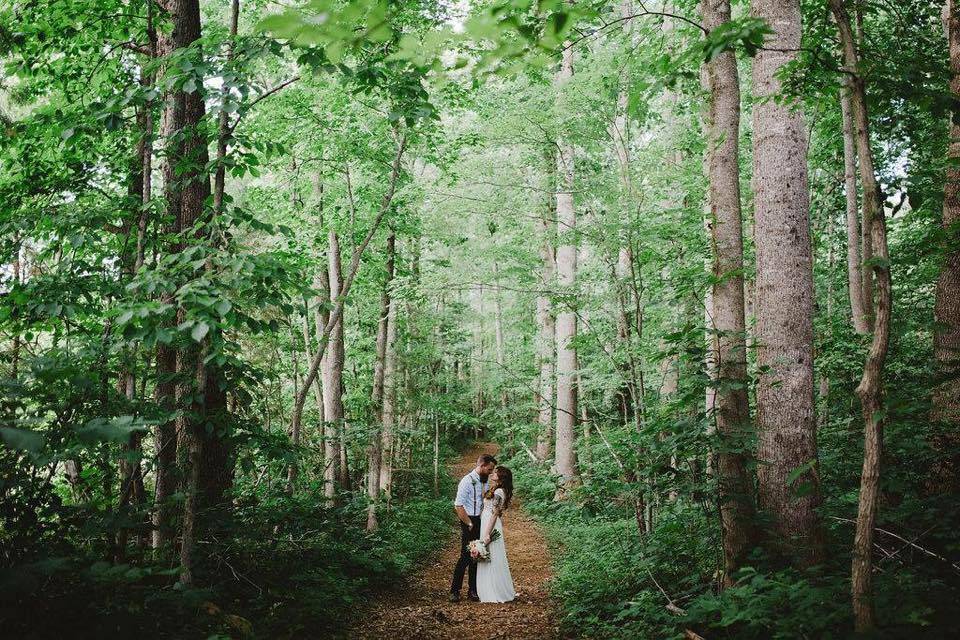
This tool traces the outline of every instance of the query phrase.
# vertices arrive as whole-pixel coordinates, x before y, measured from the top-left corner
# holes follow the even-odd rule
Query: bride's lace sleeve
[[[499,516],[503,513],[503,505],[505,498],[505,492],[501,488],[497,488],[494,493],[493,501],[493,505],[492,505],[494,513]]]

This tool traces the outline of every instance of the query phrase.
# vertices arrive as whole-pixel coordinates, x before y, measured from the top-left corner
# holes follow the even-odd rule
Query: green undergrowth
[[[505,463],[515,468],[516,487],[527,510],[543,524],[554,553],[554,574],[550,589],[567,636],[596,639],[682,638],[688,629],[710,639],[848,638],[853,635],[849,590],[851,524],[826,516],[829,560],[814,572],[802,573],[792,569],[765,569],[764,558],[751,557],[751,565],[739,573],[736,585],[721,592],[715,588],[720,557],[720,532],[716,517],[701,503],[680,500],[659,506],[653,531],[641,537],[631,509],[612,492],[606,493],[599,479],[590,479],[568,502],[554,502],[555,484],[547,471],[532,464],[524,452]],[[908,554],[902,544],[888,547],[907,555],[881,563],[875,578],[875,595],[881,626],[876,638],[911,638],[953,629],[952,617],[958,613],[958,582],[950,567],[913,549]],[[843,509],[842,500],[826,503],[824,511]],[[913,505],[910,513],[923,513],[923,505]]]
[[[77,538],[34,561],[5,568],[0,575],[0,587],[5,595],[0,614],[4,637],[31,638],[117,638],[333,638],[354,620],[364,602],[375,592],[396,584],[449,537],[453,520],[446,479],[440,497],[434,497],[426,478],[411,496],[381,515],[381,526],[375,534],[365,533],[366,501],[358,498],[334,508],[324,506],[319,486],[289,497],[282,487],[239,496],[231,521],[198,545],[197,584],[203,588],[181,589],[175,585],[176,571],[169,562],[150,561],[146,555],[128,562],[106,562],[97,544],[83,546]]]

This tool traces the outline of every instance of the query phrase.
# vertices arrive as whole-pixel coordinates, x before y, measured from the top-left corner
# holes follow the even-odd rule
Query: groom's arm
[[[458,519],[470,529],[472,528],[472,522],[465,509],[465,505],[468,500],[468,495],[470,488],[470,481],[468,477],[464,477],[458,484],[457,494],[454,502],[454,506]]]
[[[473,524],[466,512],[465,508],[460,505],[455,505],[455,511],[459,520],[466,525],[468,529],[472,529]]]

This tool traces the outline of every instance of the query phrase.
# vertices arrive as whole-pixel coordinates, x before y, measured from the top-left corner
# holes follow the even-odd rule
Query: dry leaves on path
[[[487,604],[471,602],[465,598],[459,603],[447,602],[452,573],[459,554],[459,538],[452,529],[450,540],[441,553],[429,560],[427,565],[406,584],[382,596],[363,617],[358,625],[347,633],[348,638],[362,640],[400,637],[434,639],[511,639],[518,638],[557,639],[561,637],[553,617],[547,590],[547,582],[550,576],[550,558],[544,537],[537,524],[524,513],[521,495],[504,517],[504,532],[510,566],[518,596],[514,602],[503,604]],[[496,445],[486,444],[468,451],[451,470],[458,478],[472,469],[479,453],[496,453]]]

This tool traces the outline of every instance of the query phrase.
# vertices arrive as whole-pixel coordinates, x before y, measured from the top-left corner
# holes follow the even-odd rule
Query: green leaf
[[[10,448],[31,453],[38,453],[42,448],[44,444],[44,437],[41,433],[31,430],[8,427],[2,427],[0,430],[0,438]]]
[[[791,471],[786,480],[786,485],[791,486],[803,475],[814,467],[817,462],[814,460],[810,460]]]
[[[143,420],[130,415],[125,415],[109,419],[103,418],[96,418],[88,422],[81,428],[77,430],[78,435],[82,441],[89,443],[105,442],[124,443],[128,442],[132,434],[147,429],[147,423]]]
[[[200,342],[207,334],[209,330],[209,325],[204,322],[197,322],[193,327],[191,332],[191,336],[196,342]]]

